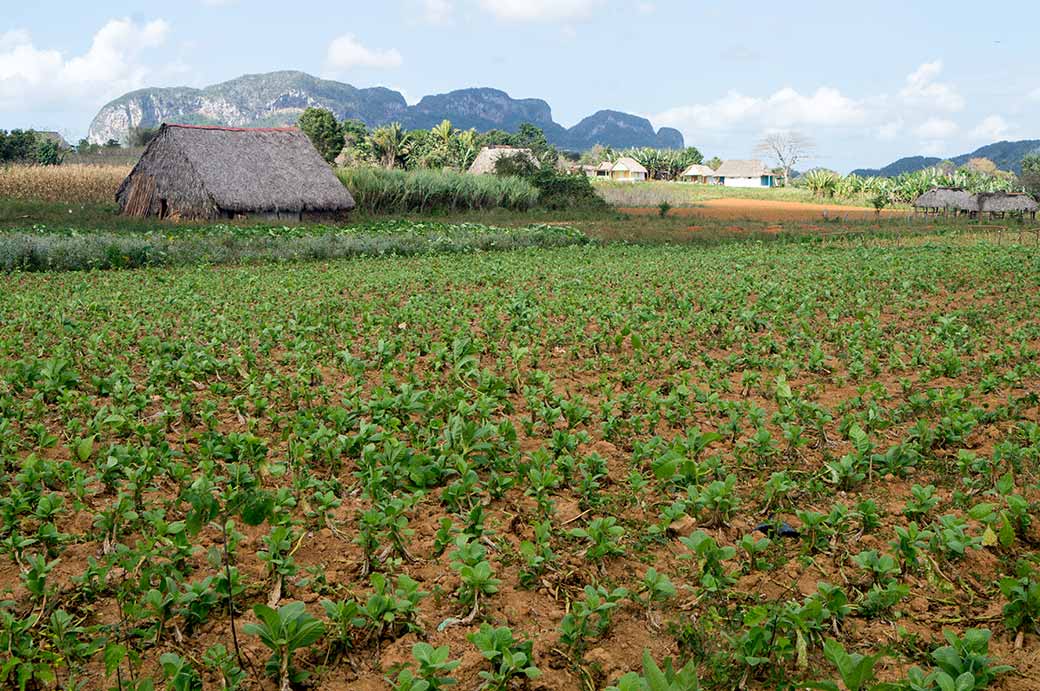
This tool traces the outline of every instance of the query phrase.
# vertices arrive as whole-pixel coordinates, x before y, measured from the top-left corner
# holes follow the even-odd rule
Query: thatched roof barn
[[[978,205],[981,212],[1008,214],[1024,214],[1035,215],[1040,207],[1035,199],[1025,193],[983,193],[978,195]]]
[[[118,190],[116,198],[124,214],[131,216],[194,219],[217,219],[249,216],[275,220],[338,220],[355,206],[355,201],[302,131],[296,128],[249,129],[163,124],[157,136],[149,143],[140,160]]]
[[[490,146],[482,149],[468,170],[468,174],[483,175],[495,173],[495,165],[501,159],[506,157],[521,156],[527,158],[535,168],[540,168],[540,163],[530,149],[505,146]]]
[[[919,197],[914,203],[914,207],[918,209],[940,211],[938,210],[961,212],[972,214],[979,212],[979,204],[977,196],[970,193],[963,189],[955,188],[933,188]]]

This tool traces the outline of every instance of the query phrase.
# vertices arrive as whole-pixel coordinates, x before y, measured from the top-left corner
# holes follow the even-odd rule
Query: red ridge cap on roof
[[[297,127],[259,128],[248,128],[202,125],[194,125],[174,123],[163,123],[163,126],[168,127],[205,130],[225,131],[234,132],[287,132],[298,131]]]

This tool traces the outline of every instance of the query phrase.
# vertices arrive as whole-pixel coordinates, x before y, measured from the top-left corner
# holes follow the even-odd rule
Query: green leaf
[[[127,651],[126,647],[120,644],[111,644],[106,646],[103,655],[106,673],[106,675],[111,676],[126,657]]]
[[[92,454],[95,440],[95,436],[91,436],[80,440],[76,443],[75,450],[77,458],[82,462],[86,462]]]

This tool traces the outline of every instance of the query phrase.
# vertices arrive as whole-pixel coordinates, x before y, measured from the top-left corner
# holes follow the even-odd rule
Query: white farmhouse
[[[725,162],[714,172],[720,184],[730,187],[753,188],[769,188],[777,186],[777,176],[759,160],[731,160]]]

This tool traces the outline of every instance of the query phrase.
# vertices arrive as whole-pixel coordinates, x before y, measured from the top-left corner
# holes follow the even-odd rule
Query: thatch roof
[[[919,197],[914,203],[915,208],[934,209],[943,209],[970,212],[979,212],[979,204],[977,196],[970,193],[963,189],[955,188],[933,188]]]
[[[646,174],[648,173],[647,169],[634,159],[630,157],[625,156],[619,158],[613,165],[611,169],[613,171],[623,171]]]
[[[773,175],[772,171],[760,160],[728,160],[723,162],[719,168],[712,173],[716,176],[721,177],[746,178],[753,178]]]
[[[1019,193],[984,193],[978,195],[979,210],[983,212],[1000,213],[1036,213],[1040,206],[1030,195]]]
[[[290,218],[311,215],[339,215],[354,208],[354,200],[302,131],[296,128],[271,128],[253,129],[163,124],[135,167],[117,192],[117,199],[126,214],[146,216],[167,215],[188,218],[213,218],[240,215],[261,215]]]
[[[693,164],[681,173],[680,177],[713,177],[717,175],[716,171],[708,166],[701,164]]]
[[[519,155],[528,158],[535,167],[540,167],[540,163],[530,149],[504,146],[491,146],[482,149],[467,172],[476,175],[493,174],[495,171],[495,165],[501,158]]]
[[[597,166],[598,172],[604,172],[609,173],[613,168],[613,163],[609,161],[604,161]]]

